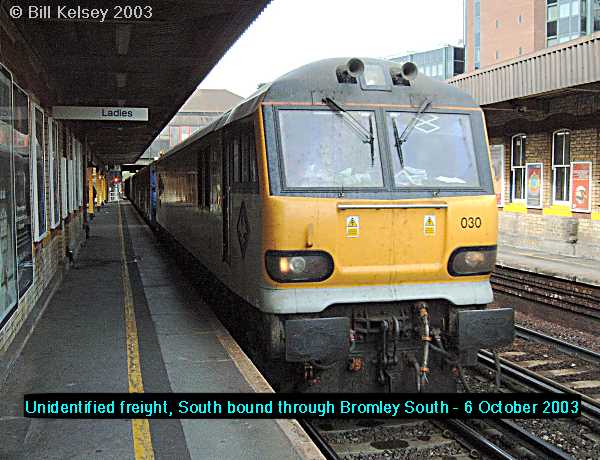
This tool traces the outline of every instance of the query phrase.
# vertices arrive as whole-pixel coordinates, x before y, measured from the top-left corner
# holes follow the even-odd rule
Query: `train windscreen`
[[[409,112],[394,112],[388,114],[387,121],[394,172],[395,187],[412,187],[442,188],[449,187],[472,188],[479,187],[480,184],[469,115],[458,114],[426,113],[419,115]]]
[[[380,188],[384,185],[374,112],[358,111],[347,112],[353,117],[349,120],[340,112],[317,110],[280,110],[279,114],[283,167],[285,174],[285,187],[290,188],[336,188]],[[367,133],[371,132],[373,137],[373,145],[368,141],[362,131]],[[353,121],[360,123],[363,129],[352,125]]]

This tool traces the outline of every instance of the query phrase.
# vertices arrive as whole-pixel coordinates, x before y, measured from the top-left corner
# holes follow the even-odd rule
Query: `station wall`
[[[86,166],[92,157],[83,139],[79,139],[71,125],[52,120],[48,101],[51,85],[38,70],[32,68],[33,57],[30,58],[23,42],[15,42],[0,28],[0,44],[11,40],[11,46],[0,46],[0,96],[3,100],[0,116],[0,377],[11,355],[9,348],[18,334],[27,334],[69,267],[67,252],[71,251],[76,255],[85,238],[84,225],[87,219],[86,199],[88,195],[87,189]]]
[[[504,146],[503,188],[504,202],[500,208],[499,229],[499,242],[502,244],[600,260],[600,129],[596,127],[585,127],[579,128],[566,124],[559,128],[553,127],[545,131],[531,132],[516,131],[512,134],[490,137],[491,146]],[[542,206],[531,206],[524,200],[515,199],[514,184],[511,174],[511,156],[513,152],[513,135],[526,134],[525,163],[542,163]],[[557,199],[559,185],[555,175],[555,169],[561,169],[553,165],[553,153],[555,134],[563,130],[568,130],[570,137],[570,160],[561,164],[569,164],[568,202]],[[579,162],[591,162],[590,186],[589,195],[590,209],[585,211],[577,210],[573,202],[573,184],[570,177],[573,164]]]

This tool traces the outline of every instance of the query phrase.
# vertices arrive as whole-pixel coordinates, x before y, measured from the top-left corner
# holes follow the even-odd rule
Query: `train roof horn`
[[[346,65],[347,67],[348,74],[355,78],[359,76],[363,73],[365,69],[365,65],[363,61],[361,59],[357,58],[353,58],[349,59]]]

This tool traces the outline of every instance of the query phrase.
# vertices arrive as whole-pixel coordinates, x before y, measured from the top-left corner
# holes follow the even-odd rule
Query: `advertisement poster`
[[[528,208],[543,208],[543,163],[526,163],[526,178],[527,182],[526,191],[526,203]]]
[[[571,194],[572,210],[576,212],[591,212],[591,188],[592,166],[592,162],[571,162]]]
[[[498,207],[502,207],[504,204],[504,161],[505,149],[504,145],[492,145],[491,150],[491,156],[493,172],[494,188],[496,195],[497,203]]]

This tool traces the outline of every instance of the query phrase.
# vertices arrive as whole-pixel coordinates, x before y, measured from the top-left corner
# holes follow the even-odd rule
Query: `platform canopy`
[[[37,2],[52,5],[51,18],[11,20],[9,13],[13,5],[25,7],[31,2],[13,1],[2,2],[1,21],[11,39],[22,44],[33,71],[26,83],[45,106],[148,107],[149,117],[147,122],[79,121],[71,123],[81,136],[87,139],[93,151],[103,162],[111,164],[134,163],[219,60],[266,6],[269,0],[164,0],[146,3],[152,6],[151,18],[129,19],[113,19],[115,4],[120,2],[80,0],[76,2]],[[85,8],[108,8],[110,12],[102,23],[97,19],[80,17],[67,19],[57,17],[57,3]],[[244,78],[241,70],[239,78]]]

